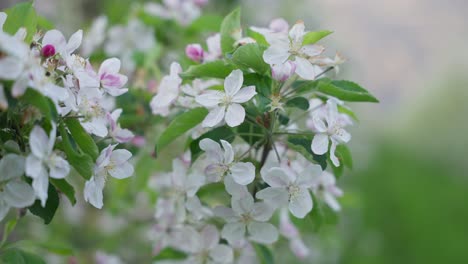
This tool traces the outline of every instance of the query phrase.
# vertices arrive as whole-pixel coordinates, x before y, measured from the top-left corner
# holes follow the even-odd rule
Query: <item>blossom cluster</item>
[[[291,251],[300,258],[308,257],[310,250],[302,240],[300,233],[289,217],[304,219],[314,212],[314,206],[326,206],[336,213],[341,209],[339,199],[344,193],[336,184],[336,173],[341,174],[343,166],[349,166],[346,144],[352,137],[344,128],[353,124],[354,115],[343,101],[361,101],[336,92],[348,89],[345,85],[358,85],[347,81],[334,81],[330,79],[330,70],[336,70],[345,61],[338,53],[333,59],[324,55],[325,47],[315,43],[330,33],[325,31],[314,32],[306,31],[302,20],[291,26],[283,19],[274,19],[267,28],[251,27],[244,38],[241,28],[222,29],[236,23],[236,11],[225,18],[220,32],[207,39],[207,51],[198,43],[186,45],[185,54],[194,63],[184,71],[178,62],[171,63],[170,74],[163,77],[157,91],[150,104],[153,114],[171,118],[175,116],[173,122],[160,138],[166,139],[175,127],[186,127],[180,132],[190,132],[189,151],[173,160],[172,172],[154,175],[154,186],[159,194],[155,212],[156,223],[153,229],[154,250],[156,255],[169,247],[185,254],[185,263],[256,263],[254,248],[258,245],[272,245],[282,237],[289,240]],[[179,115],[200,120],[188,126]],[[279,215],[279,225],[275,226],[275,215]],[[376,98],[370,96],[362,101],[372,101]]]
[[[96,71],[90,61],[75,53],[81,44],[83,36],[82,30],[78,30],[67,40],[61,32],[55,29],[49,30],[44,33],[19,28],[15,34],[4,31],[3,26],[9,19],[6,13],[0,12],[0,98],[2,130],[0,167],[2,172],[0,179],[0,219],[4,218],[10,207],[23,208],[32,206],[37,198],[41,207],[45,207],[52,192],[63,191],[73,189],[66,180],[74,169],[86,179],[83,198],[97,208],[102,208],[104,183],[109,175],[120,180],[133,175],[133,168],[129,161],[132,155],[127,149],[116,149],[117,144],[129,142],[134,136],[130,130],[121,128],[118,119],[123,110],[115,108],[115,98],[127,92],[127,77],[120,73],[121,64],[119,59],[111,58],[104,60]],[[107,146],[99,154],[98,141]],[[33,35],[32,41],[26,39],[29,34]]]

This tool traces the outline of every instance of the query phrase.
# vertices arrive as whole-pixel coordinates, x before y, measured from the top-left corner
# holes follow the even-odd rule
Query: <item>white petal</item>
[[[269,169],[266,173],[262,175],[263,180],[269,185],[272,187],[285,187],[289,185],[292,181],[285,170],[281,168],[277,167],[272,167],[274,168]]]
[[[326,202],[329,207],[336,212],[341,210],[341,207],[337,200],[331,193],[325,192],[323,197],[325,202]]]
[[[48,195],[48,186],[49,182],[48,180],[48,176],[45,170],[46,169],[43,169],[38,176],[39,177],[33,178],[32,186],[37,196],[41,201],[42,208],[43,207],[45,207],[46,202]]]
[[[312,152],[318,155],[322,155],[326,153],[328,150],[329,138],[327,134],[320,133],[315,135],[312,141],[311,148]]]
[[[220,240],[218,229],[213,225],[207,225],[201,230],[200,234],[202,239],[202,241],[198,241],[199,243],[201,242],[202,244],[202,248],[205,249],[213,249],[217,244],[218,246],[219,238]]]
[[[274,208],[267,204],[268,203],[261,202],[259,202],[254,204],[253,209],[251,213],[252,218],[257,221],[264,222],[269,220],[274,212]]]
[[[229,127],[234,127],[238,126],[244,121],[245,117],[245,109],[239,104],[233,103],[227,107],[227,110],[225,116],[225,120]]]
[[[232,222],[236,222],[240,219],[239,218],[232,209],[224,206],[218,206],[213,209],[213,211],[214,215],[218,217],[223,218],[226,222],[230,223]]]
[[[308,56],[312,57],[320,55],[324,50],[324,47],[319,45],[306,45],[301,48],[301,52]]]
[[[107,59],[103,62],[102,63],[99,69],[98,74],[100,76],[106,73],[114,74],[119,72],[121,65],[121,63],[119,59],[115,58],[111,58]]]
[[[54,155],[53,160],[53,164],[49,164],[49,170],[50,177],[58,179],[64,178],[69,174],[70,170],[70,166],[68,162],[64,159],[61,157]]]
[[[217,263],[232,263],[234,260],[234,256],[232,248],[226,245],[220,244],[214,247],[209,253],[210,258],[214,260],[216,264]]]
[[[254,180],[255,176],[255,167],[252,163],[248,162],[246,163],[242,162],[238,162],[238,163],[233,164],[231,168],[230,169],[230,173],[232,177],[235,182],[241,185],[245,185],[249,184]]]
[[[134,169],[132,165],[130,163],[126,162],[112,168],[108,170],[109,174],[113,177],[117,179],[122,179],[127,178],[133,175],[134,171]]]
[[[334,166],[338,167],[340,166],[340,162],[338,158],[336,157],[335,153],[336,147],[338,143],[333,139],[331,141],[330,154],[330,158]]]
[[[238,222],[234,223],[229,223],[225,224],[223,228],[221,233],[221,237],[227,240],[230,244],[234,244],[237,242],[242,241],[245,235],[246,226],[242,223]]]
[[[18,181],[10,181],[4,188],[3,198],[11,207],[22,208],[32,205],[34,203],[35,197],[33,188],[28,184],[24,182]]]
[[[291,213],[295,216],[299,218],[304,218],[312,209],[313,205],[312,200],[310,194],[308,190],[302,187],[298,193],[292,196],[289,205],[289,209]]]
[[[325,133],[327,130],[327,125],[326,127],[325,123],[319,115],[318,113],[314,113],[312,117],[312,122],[315,130],[320,133]]]
[[[209,90],[200,95],[196,96],[195,101],[201,105],[209,108],[217,106],[220,104],[225,95],[224,94],[224,93],[219,91]]]
[[[36,178],[40,176],[42,174],[46,174],[46,169],[43,164],[41,160],[36,157],[32,154],[30,154],[26,159],[25,169],[26,175],[32,178]]]
[[[347,132],[347,131],[342,128],[341,128],[336,131],[336,133],[332,136],[340,142],[342,143],[346,143],[350,141],[351,139],[351,134]]]
[[[303,37],[305,33],[305,26],[303,22],[301,21],[293,25],[289,32],[289,35],[293,42],[302,45]]]
[[[233,97],[232,102],[237,103],[244,103],[248,101],[252,98],[257,94],[255,86],[248,86],[239,90]]]
[[[208,138],[205,138],[200,141],[199,145],[200,149],[201,149],[206,152],[208,159],[215,162],[216,163],[222,163],[223,161],[223,151],[220,146],[217,142],[213,140]]]
[[[254,201],[253,197],[249,194],[239,199],[232,198],[231,202],[231,206],[234,212],[238,214],[239,215],[245,214],[249,214],[252,210],[253,209]]]
[[[277,45],[272,45],[263,53],[263,58],[265,62],[271,65],[281,64],[285,63],[288,59],[290,55],[289,51],[288,50],[289,46]]]
[[[6,110],[8,107],[8,102],[7,98],[5,94],[4,86],[1,83],[0,86],[0,110]],[[0,67],[0,73],[1,71],[1,65]],[[0,62],[1,64],[1,60]]]
[[[67,52],[69,54],[73,53],[81,44],[83,36],[83,31],[80,29],[71,36],[66,46]]]
[[[295,60],[296,66],[296,73],[302,78],[308,80],[314,80],[316,75],[317,75],[316,70],[317,70],[311,63],[311,62],[304,58],[298,57],[297,56]]]
[[[35,125],[31,132],[29,139],[31,151],[36,157],[41,158],[45,157],[48,153],[49,149],[48,148],[49,139],[46,133],[42,127]]]
[[[24,65],[18,59],[11,56],[7,56],[0,59],[0,78],[2,79],[13,80],[17,78],[21,73]]]
[[[278,233],[277,229],[272,225],[273,224],[267,223],[252,222],[248,225],[249,239],[255,242],[267,244],[269,244],[273,243],[278,240]]]
[[[95,207],[99,209],[101,209],[103,205],[103,190],[105,182],[104,177],[102,177],[98,176],[98,177],[93,176],[90,180],[86,181],[84,191],[84,199]]]
[[[220,140],[221,143],[223,147],[224,151],[224,164],[229,164],[233,162],[234,158],[234,152],[232,147],[230,143],[224,140]]]
[[[8,212],[10,208],[10,207],[4,200],[0,199],[0,221],[2,221]],[[1,29],[0,31],[1,33]]]
[[[121,164],[127,161],[132,157],[132,153],[129,151],[125,149],[117,149],[112,152],[110,159],[116,164]]]
[[[42,40],[42,45],[44,46],[49,44],[54,46],[56,52],[65,53],[66,51],[66,40],[62,33],[59,31],[54,29],[46,32]]]
[[[234,70],[227,76],[224,82],[224,89],[226,93],[226,95],[230,96],[234,96],[240,89],[242,87],[243,81],[243,72],[240,70]]]
[[[223,107],[216,107],[210,111],[203,121],[202,124],[203,127],[213,127],[217,125],[223,120],[225,113],[225,108]]]
[[[20,177],[24,174],[25,170],[25,158],[21,156],[14,154],[6,154],[0,161],[0,182],[3,181],[9,180],[15,178]]]
[[[263,200],[269,204],[273,206],[278,207],[284,206],[288,204],[288,201],[289,195],[285,187],[268,187],[256,193],[256,198]]]
[[[301,173],[300,172],[296,181],[296,184],[301,187],[308,188],[312,187],[314,185],[315,179],[321,175],[323,171],[320,165],[316,164],[308,164]]]
[[[224,180],[225,188],[226,190],[233,198],[238,199],[247,195],[248,195],[248,190],[246,186],[245,185],[241,185],[235,182],[232,177],[231,175],[227,175]]]

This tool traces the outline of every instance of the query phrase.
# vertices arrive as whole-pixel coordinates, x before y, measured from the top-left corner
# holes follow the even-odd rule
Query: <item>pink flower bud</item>
[[[49,44],[48,44],[44,46],[41,51],[42,56],[46,58],[53,56],[56,53],[55,48],[53,45]]]
[[[287,61],[286,63],[278,65],[271,66],[272,76],[275,80],[282,81],[282,82],[287,80],[290,76],[294,74],[296,67],[295,63],[291,61]]]
[[[272,20],[269,25],[269,28],[273,31],[277,33],[287,33],[289,30],[289,25],[287,21],[282,18],[278,18],[273,20]]]
[[[197,62],[201,62],[203,60],[204,52],[202,47],[198,44],[191,44],[187,45],[185,50],[187,57],[188,57],[192,60]]]
[[[200,7],[205,6],[208,2],[208,0],[195,0],[193,1],[195,4],[196,5]]]

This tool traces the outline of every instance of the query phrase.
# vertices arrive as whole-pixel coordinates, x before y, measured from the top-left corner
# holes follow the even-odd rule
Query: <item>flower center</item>
[[[289,185],[288,188],[289,196],[289,200],[291,200],[295,198],[299,195],[300,191],[300,189],[297,185],[291,184],[293,185]]]
[[[244,224],[248,224],[252,219],[253,218],[249,215],[251,214],[242,214],[241,217],[241,222],[246,223]]]
[[[41,49],[41,53],[43,57],[47,58],[52,56],[55,55],[56,51],[55,52],[55,47],[53,45],[49,44],[46,45]]]

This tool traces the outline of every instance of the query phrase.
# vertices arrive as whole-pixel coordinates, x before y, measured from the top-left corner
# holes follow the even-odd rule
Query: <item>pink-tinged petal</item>
[[[66,40],[64,36],[60,31],[54,29],[46,32],[42,40],[42,44],[43,46],[48,45],[53,45],[56,51],[61,53],[65,53],[66,51],[66,44],[67,46]]]
[[[227,95],[232,97],[233,96],[239,91],[242,86],[243,82],[243,74],[241,70],[234,70],[227,76],[224,82],[224,89]]]
[[[315,135],[312,141],[311,148],[312,152],[318,155],[322,155],[326,153],[328,151],[329,139],[328,135],[323,133],[320,133]]]
[[[303,218],[312,210],[313,204],[311,196],[308,190],[304,188],[301,188],[298,193],[296,193],[290,197],[289,209],[292,214],[298,218]]]
[[[110,59],[106,59],[101,65],[98,72],[98,75],[102,78],[101,76],[106,73],[109,74],[115,74],[119,72],[121,65],[121,63],[119,59],[117,58],[108,58]]]
[[[336,140],[332,139],[331,141],[330,154],[330,158],[334,166],[338,167],[340,166],[340,162],[338,158],[336,157],[335,153],[336,147],[338,143]]]
[[[221,233],[221,237],[227,240],[230,244],[234,244],[239,242],[243,240],[246,231],[246,227],[245,224],[238,222],[234,222],[236,223],[228,223],[224,225]]]
[[[249,86],[241,89],[233,96],[232,101],[234,103],[244,103],[248,101],[254,97],[257,94],[255,86]]]
[[[123,94],[122,90],[128,91],[128,89],[119,89],[121,88],[126,84],[128,80],[127,76],[120,74],[110,74],[104,73],[106,74],[101,75],[101,84],[104,89],[110,94],[114,96],[117,96]],[[114,95],[116,93],[119,95]]]
[[[225,120],[228,126],[233,127],[239,126],[244,120],[245,118],[245,111],[243,107],[239,104],[233,103],[227,107],[227,110],[225,116]]]
[[[209,90],[202,94],[197,96],[195,99],[195,101],[201,105],[209,108],[214,107],[219,105],[224,97],[224,93],[217,91]]]
[[[285,19],[281,18],[278,18],[274,19],[270,22],[269,27],[273,32],[280,33],[288,33],[289,28],[289,24],[288,23]]]
[[[67,53],[70,54],[74,52],[81,44],[83,37],[83,31],[80,29],[71,36],[66,46]]]
[[[288,79],[295,73],[296,67],[295,63],[292,61],[285,61],[287,62],[271,66],[271,68],[272,78],[276,80],[284,82]]]
[[[224,164],[229,164],[233,162],[234,158],[234,151],[230,143],[224,140],[220,140],[221,143],[224,150]]]
[[[114,139],[119,143],[125,143],[131,141],[135,137],[133,133],[130,130],[126,129],[117,128],[117,129],[113,135]]]
[[[255,242],[266,244],[271,244],[277,241],[279,236],[277,230],[272,224],[268,223],[251,222],[248,226],[249,239]]]
[[[290,248],[294,255],[300,259],[305,259],[310,254],[309,251],[310,251],[306,246],[303,241],[299,238],[295,238],[290,241]]]
[[[316,75],[319,74],[316,72],[317,68],[312,65],[311,62],[304,58],[298,57],[297,56],[295,60],[296,66],[296,73],[302,78],[306,80],[314,80]]]
[[[288,59],[290,55],[289,51],[287,46],[281,45],[272,45],[264,52],[263,57],[264,61],[268,64],[273,65],[281,64],[285,63]]]
[[[274,168],[269,169],[266,173],[262,175],[263,180],[269,185],[272,187],[285,187],[292,183],[292,180],[288,173],[281,168],[277,167],[272,167]]]
[[[200,233],[202,240],[203,241],[197,241],[198,243],[202,242],[202,248],[205,249],[212,249],[217,245],[218,245],[220,237],[219,234],[218,229],[213,225],[207,225],[202,229]]]
[[[255,167],[252,163],[248,162],[246,163],[242,162],[238,162],[238,163],[233,164],[229,171],[230,171],[230,174],[235,182],[241,185],[245,185],[249,184],[254,180],[255,176]]]
[[[192,60],[197,62],[201,62],[203,60],[204,52],[204,51],[200,44],[190,44],[188,45],[187,45],[185,50],[186,56]]]
[[[46,133],[42,127],[36,125],[33,129],[30,134],[29,140],[31,151],[35,156],[39,158],[43,158],[49,155],[49,149],[48,142],[49,144],[49,139]]]
[[[261,190],[256,194],[256,198],[259,199],[263,200],[269,204],[273,206],[278,207],[284,206],[288,204],[288,201],[289,195],[285,187],[268,187],[266,188]]]
[[[225,115],[225,108],[223,107],[215,107],[217,108],[213,108],[208,114],[203,121],[202,124],[203,127],[213,127],[219,124],[223,119]]]

